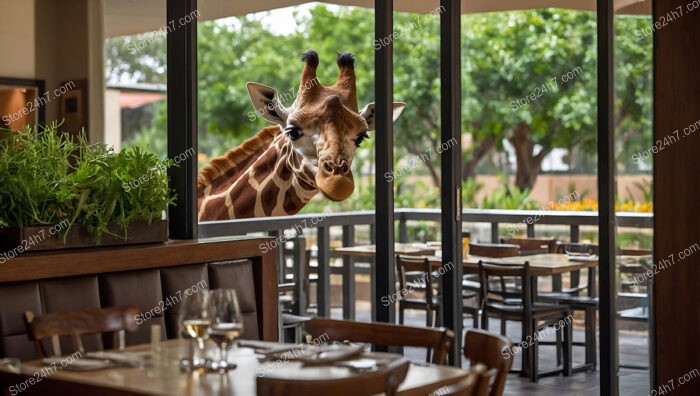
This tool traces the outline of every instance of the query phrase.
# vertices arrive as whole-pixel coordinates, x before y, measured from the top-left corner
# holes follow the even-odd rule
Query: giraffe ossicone
[[[262,84],[248,83],[247,87],[256,113],[276,125],[264,128],[255,135],[224,155],[214,159],[201,171],[198,181],[198,217],[200,221],[222,220],[297,214],[319,191],[328,199],[338,202],[347,199],[354,191],[354,180],[351,167],[356,151],[374,128],[374,102],[358,110],[354,64],[355,56],[348,52],[337,54],[338,78],[333,86],[322,86],[315,73],[319,63],[318,53],[310,49],[300,56],[304,64],[296,100],[287,108],[283,105],[276,90]],[[394,103],[393,120],[397,119],[405,107],[405,103]]]

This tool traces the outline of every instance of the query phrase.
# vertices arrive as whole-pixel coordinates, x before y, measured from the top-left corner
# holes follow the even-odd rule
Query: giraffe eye
[[[364,140],[369,138],[368,134],[365,132],[362,133],[356,137],[355,142],[355,144],[358,148]]]
[[[289,138],[293,141],[297,140],[301,135],[301,133],[300,128],[294,125],[288,125],[284,130],[284,131]]]

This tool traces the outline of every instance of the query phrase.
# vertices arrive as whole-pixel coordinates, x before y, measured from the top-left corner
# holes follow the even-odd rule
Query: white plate
[[[45,358],[41,360],[46,365],[50,365],[56,368],[75,371],[84,371],[104,369],[112,366],[111,362],[107,360],[90,359],[88,358],[74,359],[72,362],[68,363],[65,358]]]

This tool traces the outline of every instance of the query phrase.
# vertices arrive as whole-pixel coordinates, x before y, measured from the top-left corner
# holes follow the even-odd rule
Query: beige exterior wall
[[[597,199],[598,195],[596,175],[540,175],[530,195],[544,206],[551,201],[555,201],[570,193],[570,183],[575,187],[572,190],[577,192],[579,196],[588,198]],[[635,183],[647,181],[651,181],[652,177],[649,175],[622,175],[617,177],[617,187],[619,196],[624,199],[630,198],[630,194],[636,201],[643,202],[643,196],[641,192],[635,187]],[[501,183],[499,177],[495,176],[477,176],[477,181],[485,185],[477,195],[480,202],[492,189],[500,187]]]
[[[597,175],[540,175],[531,194],[542,206],[546,206],[549,202],[557,200],[570,193],[569,186],[572,182],[575,190],[581,198],[588,198],[597,199]],[[644,182],[650,182],[652,179],[651,175],[622,175],[617,177],[617,187],[619,196],[624,199],[632,197],[638,202],[643,202],[643,194],[635,187],[635,183]],[[476,178],[483,186],[477,195],[477,200],[480,204],[486,195],[495,189],[501,187],[501,180],[499,176],[491,175],[481,175]],[[409,185],[420,180],[428,186],[432,185],[431,179],[427,177],[407,176],[399,182]],[[512,183],[515,178],[510,178]]]

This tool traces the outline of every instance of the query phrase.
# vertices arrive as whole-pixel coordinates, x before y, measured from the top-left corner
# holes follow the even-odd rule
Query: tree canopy
[[[596,133],[596,26],[594,13],[555,9],[530,10],[468,15],[462,16],[462,127],[464,139],[462,171],[465,180],[485,170],[516,175],[515,184],[522,190],[531,188],[541,172],[542,159],[556,148],[568,149],[566,160],[572,172],[594,170]],[[267,123],[254,114],[245,85],[249,80],[277,88],[288,106],[296,94],[302,67],[299,55],[308,48],[317,49],[322,60],[317,73],[322,84],[331,84],[336,78],[335,52],[347,50],[356,54],[357,92],[360,107],[373,100],[374,62],[374,15],[371,9],[317,5],[307,13],[298,13],[289,22],[297,27],[288,34],[273,33],[259,18],[245,17],[198,23],[198,58],[200,151],[217,156],[254,134]],[[394,60],[394,99],[408,104],[395,126],[396,166],[438,146],[440,137],[439,16],[397,13],[395,17]],[[631,154],[651,143],[651,68],[652,44],[650,39],[639,40],[631,33],[648,23],[646,18],[621,16],[616,19],[616,125],[618,129],[618,168],[628,172],[640,171]],[[154,44],[133,55],[128,50],[129,36],[109,40],[106,50],[108,79],[164,83],[165,42]],[[373,170],[373,146],[371,142],[358,152],[355,174],[366,178]],[[439,186],[439,155],[421,163],[434,188]],[[161,106],[161,115],[145,134],[165,133],[165,106]],[[487,160],[495,156],[502,160],[495,164]],[[399,189],[405,180],[396,180]]]

